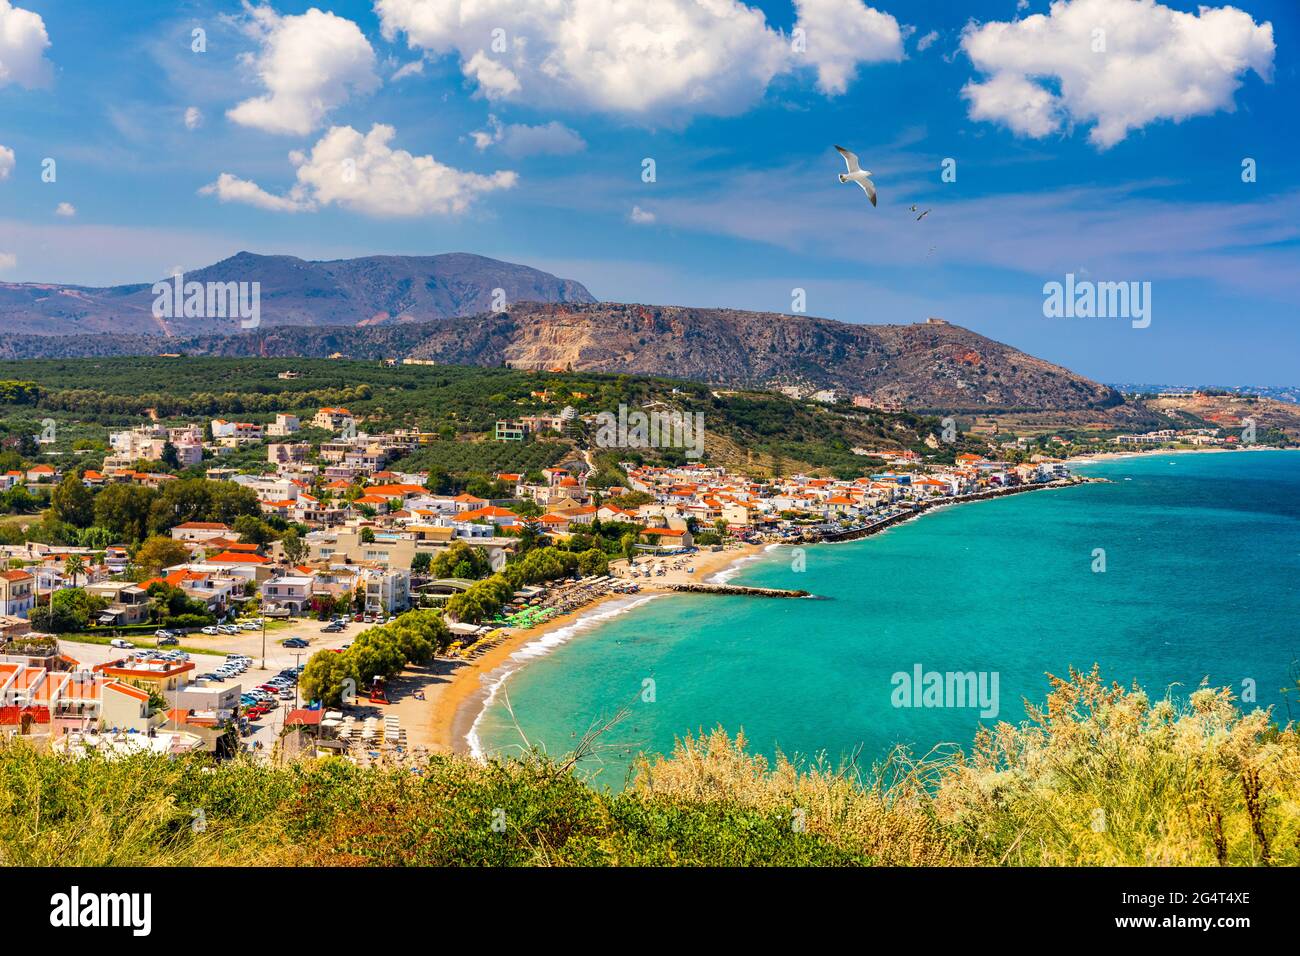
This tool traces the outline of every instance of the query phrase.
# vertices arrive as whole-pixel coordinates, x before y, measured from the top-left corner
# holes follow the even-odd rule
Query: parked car
[[[206,626],[201,629],[201,633],[208,635],[218,635],[220,632],[217,626]]]
[[[285,689],[280,692],[279,697],[282,700],[294,700],[296,696],[295,692],[289,689]]]
[[[164,646],[179,645],[179,638],[173,635],[169,635],[164,637],[159,637],[157,641],[157,646]]]
[[[110,639],[110,646],[123,649],[130,649],[135,648],[135,644],[133,642],[119,638]]]
[[[245,622],[239,626],[245,631],[253,631],[260,630],[261,625],[250,622]]]

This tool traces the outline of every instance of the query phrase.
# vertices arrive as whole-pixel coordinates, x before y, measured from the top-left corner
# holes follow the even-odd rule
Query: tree
[[[58,519],[79,528],[85,528],[94,522],[94,502],[92,494],[80,478],[70,475],[63,479],[51,494],[51,509]]]
[[[232,482],[207,482],[210,489],[211,502],[208,520],[232,525],[240,517],[246,515],[260,515],[260,508],[256,493],[251,489]]]
[[[164,442],[161,453],[160,460],[168,467],[172,469],[178,469],[180,466],[179,454],[174,444],[169,440]]]
[[[620,540],[621,553],[630,565],[635,563],[637,536],[635,532],[626,532]]]
[[[164,568],[186,563],[189,557],[188,549],[180,542],[165,536],[155,535],[144,542],[135,554],[135,563],[151,575],[156,575]]]
[[[33,627],[51,633],[65,633],[84,629],[93,615],[108,605],[103,598],[90,596],[81,588],[65,588],[54,593],[48,606],[40,606],[32,610],[30,617]]]
[[[309,550],[308,546],[301,538],[295,529],[289,529],[281,539],[281,545],[285,556],[291,564],[297,565],[303,561],[307,555]]]
[[[111,484],[100,492],[94,499],[94,523],[107,529],[122,542],[131,543],[141,541],[147,536],[149,514],[157,493],[145,486],[129,484]]]
[[[267,523],[257,516],[245,515],[234,520],[233,529],[238,535],[242,542],[255,544],[263,546],[274,540],[276,536],[274,530]]]
[[[411,566],[411,571],[416,574],[423,574],[429,572],[432,556],[428,551],[422,551],[415,554],[412,559]]]
[[[77,579],[79,575],[85,572],[85,564],[80,555],[72,554],[66,558],[64,565],[64,574],[71,578],[73,587],[77,586]]]
[[[375,535],[373,529],[369,527],[362,527],[360,538],[361,543],[375,543]]]

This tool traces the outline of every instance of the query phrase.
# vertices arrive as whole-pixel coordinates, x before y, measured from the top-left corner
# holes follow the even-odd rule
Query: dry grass
[[[95,756],[78,759],[39,751],[23,740],[0,745],[0,865],[205,865],[209,864],[500,865],[1296,865],[1300,862],[1300,736],[1294,726],[1279,728],[1263,710],[1242,714],[1227,690],[1201,688],[1182,706],[1102,681],[1095,671],[1054,680],[1046,704],[1021,726],[1002,724],[979,735],[970,753],[896,754],[866,772],[852,760],[833,767],[824,758],[767,760],[721,730],[681,739],[670,756],[640,760],[630,789],[617,795],[590,789],[573,770],[577,758],[555,760],[535,751],[507,761],[482,764],[462,757],[433,757],[417,776],[402,770],[357,767],[334,758],[277,768],[142,755],[111,761]],[[583,742],[579,755],[597,748],[598,726]],[[194,828],[195,809],[204,811],[204,827]]]

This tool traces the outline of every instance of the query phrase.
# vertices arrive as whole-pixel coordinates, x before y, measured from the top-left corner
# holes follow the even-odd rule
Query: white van
[[[119,638],[110,639],[110,646],[122,649],[131,649],[135,647],[134,643],[124,639]]]

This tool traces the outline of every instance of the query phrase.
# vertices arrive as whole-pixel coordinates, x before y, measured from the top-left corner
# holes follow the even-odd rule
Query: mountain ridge
[[[773,388],[788,385],[837,390],[911,408],[1064,410],[1113,407],[1124,403],[1118,391],[959,326],[935,320],[908,325],[857,325],[829,319],[748,311],[602,302],[580,303],[520,302],[503,311],[450,317],[434,322],[387,323],[367,326],[273,326],[239,334],[163,338],[143,335],[12,336],[0,343],[0,357],[8,359],[173,353],[210,356],[331,357],[362,359],[415,359],[447,364],[585,371],[691,379],[716,385]]]
[[[380,255],[331,260],[308,260],[286,255],[264,255],[243,251],[184,275],[185,282],[259,282],[260,318],[263,326],[362,326],[425,321],[484,312],[496,306],[500,297],[509,303],[523,300],[589,302],[596,301],[581,283],[526,266],[459,251],[429,256]],[[50,283],[0,283],[0,320],[12,335],[122,334],[191,336],[238,331],[237,318],[171,317],[161,320],[153,315],[154,282],[98,287]]]

